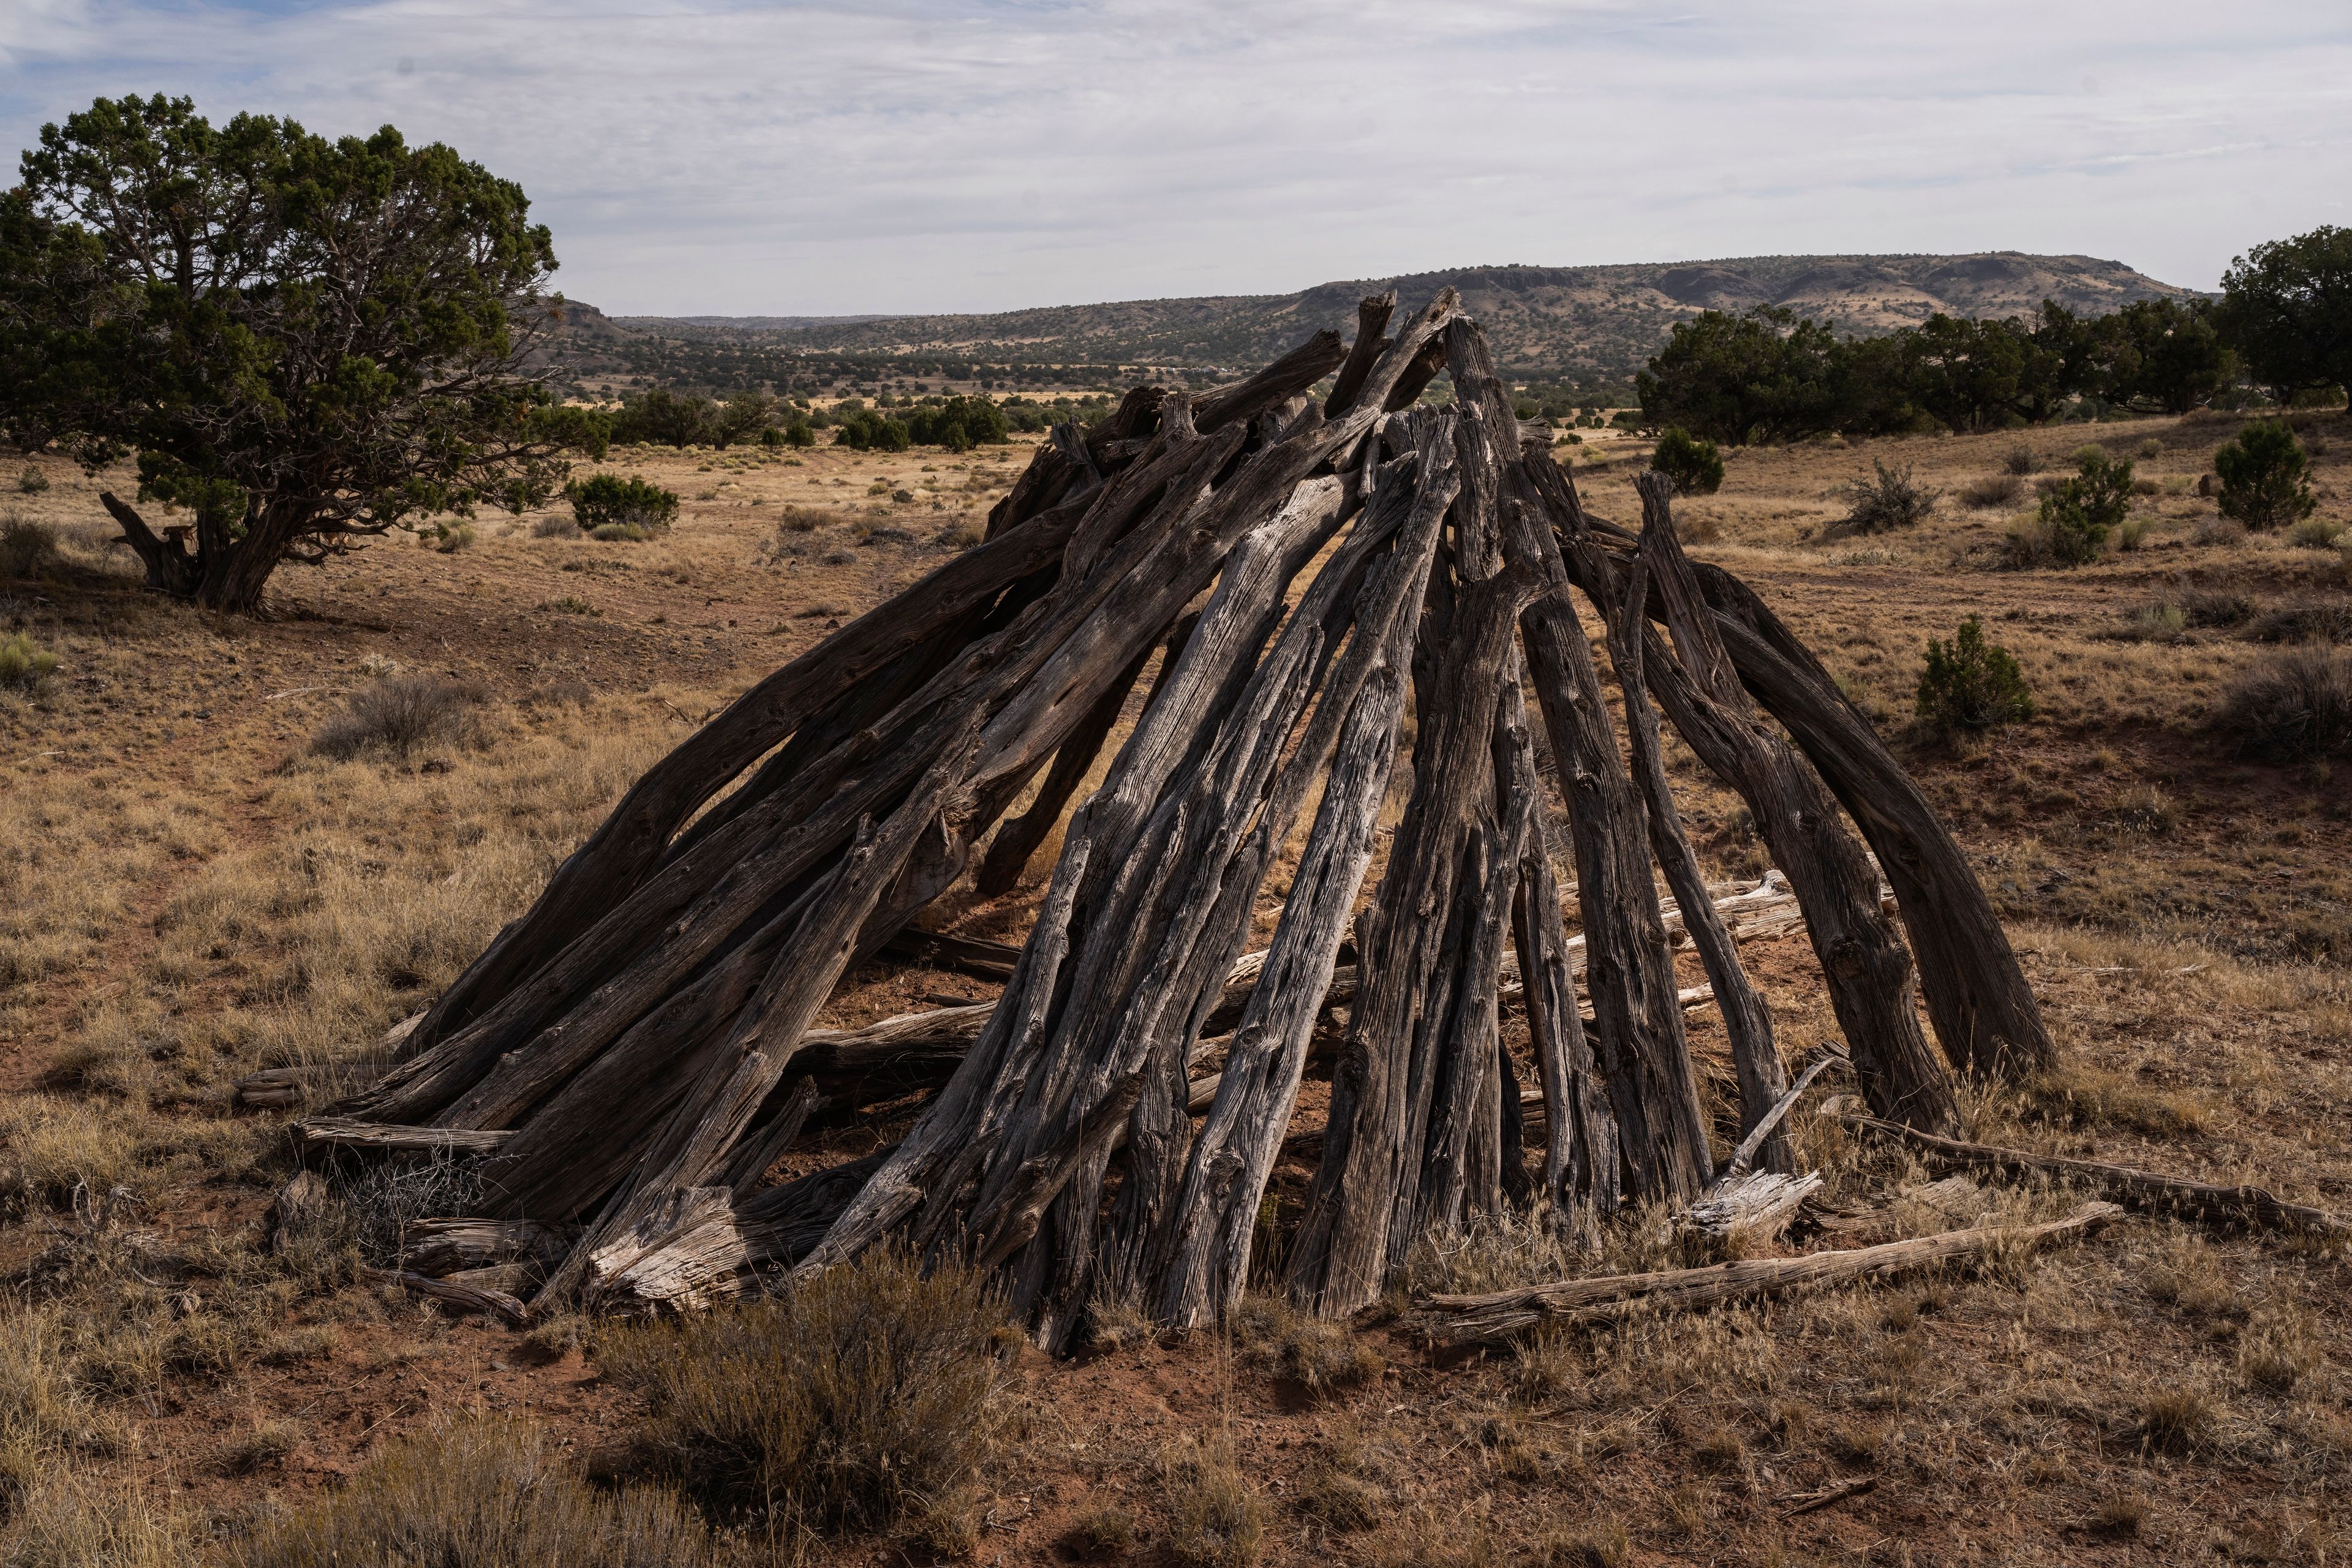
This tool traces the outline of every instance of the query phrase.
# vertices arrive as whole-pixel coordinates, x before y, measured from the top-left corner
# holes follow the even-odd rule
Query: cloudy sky
[[[2352,218],[2352,5],[2344,0],[1019,0],[557,4],[552,0],[0,0],[0,132],[22,148],[43,124],[103,93],[188,93],[215,119],[254,108],[340,134],[394,122],[414,139],[439,139],[523,185],[555,234],[565,291],[617,313],[834,313],[991,309],[1123,298],[1286,290],[1318,282],[1475,263],[1605,263],[1796,252],[2023,250],[2115,258],[2173,283],[2207,288],[2248,244]]]

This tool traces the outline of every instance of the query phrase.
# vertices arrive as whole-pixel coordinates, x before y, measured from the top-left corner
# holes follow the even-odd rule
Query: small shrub
[[[2294,525],[2288,534],[2289,542],[2298,547],[2320,549],[2335,549],[2347,532],[2346,525],[2333,519],[2314,516],[2305,518]]]
[[[550,1439],[533,1426],[476,1417],[395,1441],[342,1487],[294,1511],[266,1520],[251,1537],[230,1547],[229,1562],[238,1568],[345,1568],[357,1564],[564,1564],[568,1568],[699,1568],[723,1560],[706,1526],[675,1497],[656,1489],[629,1486],[609,1494],[593,1488]]]
[[[1835,527],[1843,533],[1874,534],[1915,525],[1930,514],[1941,492],[1923,488],[1914,482],[1912,466],[1906,465],[1898,471],[1874,458],[1874,479],[1853,480],[1847,487],[1849,515]]]
[[[430,744],[464,742],[474,738],[474,710],[485,695],[478,686],[425,676],[394,676],[353,694],[341,714],[329,721],[311,739],[311,752],[341,762],[373,752],[405,760]]]
[[[441,529],[433,547],[441,553],[456,553],[471,547],[477,541],[477,531],[471,523],[462,522]]]
[[[2142,1403],[2139,1434],[2148,1446],[2159,1451],[2176,1455],[2188,1452],[2203,1442],[2213,1424],[2213,1409],[2204,1395],[2191,1389],[2166,1388],[2151,1394]]]
[[[1726,466],[1715,443],[1693,437],[1688,432],[1676,426],[1664,432],[1653,452],[1649,468],[1667,477],[1676,495],[1714,494],[1721,488]]]
[[[778,531],[791,533],[809,533],[825,526],[835,520],[835,514],[821,509],[788,504],[780,512],[777,521]]]
[[[594,605],[574,595],[565,595],[546,603],[539,607],[552,613],[593,617],[599,616],[602,613]]]
[[[806,419],[794,421],[782,427],[782,445],[796,448],[809,448],[815,445],[814,428]]]
[[[59,661],[55,654],[38,646],[28,633],[21,631],[0,637],[0,688],[28,693],[36,689],[52,675]]]
[[[820,558],[823,564],[834,566],[855,565],[860,559],[855,552],[846,548],[837,547],[827,552]]]
[[[2269,655],[2230,685],[2216,712],[2216,728],[2241,757],[2287,763],[2352,756],[2352,655],[2308,647]]]
[[[2161,440],[2153,437],[2143,438],[2136,449],[2137,457],[2143,460],[2151,460],[2160,457],[2165,449]]]
[[[1239,1469],[1225,1445],[1213,1442],[1174,1450],[1163,1460],[1163,1477],[1170,1516],[1168,1547],[1177,1561],[1211,1568],[1249,1568],[1260,1560],[1266,1545],[1267,1509],[1264,1500]]]
[[[985,534],[982,526],[974,521],[967,520],[950,525],[936,536],[935,542],[950,549],[964,549],[983,542]]]
[[[2119,525],[2116,533],[2116,549],[2121,552],[2135,552],[2142,546],[2149,526],[2148,520],[2143,517],[2128,517]]]
[[[1300,1313],[1278,1298],[1253,1296],[1245,1300],[1237,1318],[1238,1337],[1247,1358],[1275,1377],[1293,1381],[1310,1395],[1321,1395],[1337,1389],[1359,1385],[1380,1376],[1387,1365],[1376,1349],[1358,1336],[1347,1323]]]
[[[530,528],[532,536],[538,538],[579,538],[583,531],[576,519],[551,512],[537,518]]]
[[[40,576],[59,562],[57,531],[47,523],[13,516],[0,521],[0,579],[30,580]]]
[[[2182,607],[2172,603],[2159,602],[2143,607],[2136,614],[2127,633],[2134,640],[2172,642],[2179,640],[2185,632],[2188,619]]]
[[[2242,596],[2221,590],[2202,590],[2185,593],[2180,602],[2184,617],[2189,626],[2203,628],[2234,626],[2250,621],[2255,616],[2255,605]]]
[[[2021,443],[2011,447],[2004,456],[2003,467],[2006,473],[2021,478],[2032,474],[2039,466],[2039,460],[2030,447]]]
[[[1963,503],[1973,509],[1985,510],[2012,506],[2021,498],[2024,489],[2022,479],[2015,473],[2007,471],[1974,479],[1962,488],[1959,494]]]
[[[2113,462],[2095,445],[2079,451],[2076,475],[2055,485],[2043,496],[2031,529],[2012,528],[2011,538],[2012,556],[2020,565],[2081,565],[2097,559],[2110,534],[2127,518],[2133,482],[2130,462]]]
[[[1065,1536],[1062,1543],[1073,1555],[1087,1559],[1108,1558],[1125,1554],[1134,1544],[1138,1536],[1133,1516],[1126,1510],[1114,1505],[1094,1508],[1080,1516]]]
[[[18,492],[26,495],[34,495],[45,492],[50,488],[50,482],[45,472],[37,466],[28,464],[21,471],[17,478],[16,487]]]
[[[2314,602],[2281,606],[2259,615],[2247,628],[2246,637],[2254,641],[2277,644],[2333,644],[2352,642],[2352,604]]]
[[[692,1489],[723,1507],[812,1526],[887,1527],[922,1502],[966,1482],[996,1437],[1002,1373],[992,1351],[1003,1312],[982,1275],[946,1266],[926,1278],[919,1259],[898,1250],[879,1250],[802,1284],[788,1297],[678,1321],[631,1326],[599,1349],[606,1373],[646,1386],[655,1411],[656,1446]]]
[[[184,1568],[202,1560],[202,1550],[191,1519],[151,1502],[142,1490],[99,1487],[65,1473],[53,1473],[25,1500],[3,1559],[9,1568]]]
[[[606,522],[599,525],[589,531],[587,536],[600,542],[641,542],[655,537],[656,531],[635,522]]]
[[[2308,482],[2308,461],[2292,429],[2282,421],[2252,421],[2214,452],[2214,470],[2220,480],[2217,506],[2221,515],[2259,531],[2277,529],[2311,514],[2316,504]]]
[[[1933,638],[1928,643],[1926,668],[1916,691],[1916,713],[1929,733],[1947,734],[1958,730],[1983,731],[2032,718],[2035,710],[2017,660],[2007,650],[1985,641],[1979,619],[1972,616],[1962,624],[1949,647]]]
[[[673,492],[638,478],[602,473],[567,484],[565,494],[572,505],[578,525],[594,537],[608,537],[598,531],[606,526],[639,530],[629,537],[640,539],[668,528],[676,520],[679,504],[678,497]]]

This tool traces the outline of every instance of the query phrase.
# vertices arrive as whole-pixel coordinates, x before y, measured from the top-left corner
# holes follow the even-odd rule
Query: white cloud
[[[389,120],[415,138],[437,137],[523,184],[555,230],[568,291],[617,311],[808,312],[998,308],[1093,299],[1289,289],[1321,280],[1483,261],[1594,262],[1800,251],[2021,249],[2112,256],[2176,282],[2210,287],[2231,254],[2256,241],[2352,216],[2352,16],[2339,2],[2113,5],[1963,0],[1930,7],[1845,0],[1769,5],[1704,0],[1671,13],[1614,0],[1287,0],[709,3],[562,7],[535,0],[387,0],[321,8],[278,0],[242,9],[199,0],[15,0],[0,9],[0,122],[18,139],[100,92],[186,91],[216,116],[245,107],[290,113],[322,132],[364,131]]]

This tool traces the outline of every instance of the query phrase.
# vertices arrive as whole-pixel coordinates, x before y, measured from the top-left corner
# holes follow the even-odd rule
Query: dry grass
[[[1166,1545],[1176,1561],[1206,1568],[1250,1568],[1263,1558],[1267,1543],[1269,1511],[1264,1498],[1236,1465],[1230,1442],[1214,1436],[1173,1447],[1162,1458],[1162,1477],[1170,1521]]]
[[[236,1568],[341,1568],[353,1564],[577,1564],[581,1568],[704,1568],[730,1558],[701,1521],[673,1495],[640,1486],[603,1493],[585,1483],[574,1464],[541,1433],[528,1426],[495,1420],[462,1419],[400,1441],[355,1476],[346,1488],[310,1505],[266,1520],[250,1540],[234,1545],[226,1560]]]
[[[690,1489],[723,1510],[792,1525],[883,1528],[968,1482],[998,1436],[1003,1373],[995,1356],[1003,1311],[982,1278],[949,1266],[926,1276],[917,1259],[887,1248],[798,1287],[788,1297],[671,1323],[621,1328],[598,1342],[598,1359],[609,1373],[645,1388],[655,1410],[654,1447]]]

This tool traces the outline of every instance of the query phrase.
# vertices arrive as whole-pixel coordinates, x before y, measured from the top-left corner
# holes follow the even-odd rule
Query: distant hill
[[[2084,314],[2101,314],[2137,300],[2189,295],[2111,259],[1994,252],[1956,256],[1801,256],[1577,268],[1519,266],[1465,268],[1395,278],[1325,283],[1293,294],[1226,296],[1046,307],[991,314],[818,318],[632,317],[583,319],[579,369],[592,360],[660,380],[724,382],[728,374],[780,384],[796,364],[813,374],[852,375],[896,361],[907,374],[953,376],[971,366],[1139,366],[1215,374],[1261,363],[1327,325],[1349,331],[1359,298],[1393,286],[1409,310],[1450,285],[1486,328],[1502,367],[1514,375],[1601,384],[1623,382],[1656,351],[1675,323],[1709,309],[1738,310],[1760,304],[1786,305],[1853,332],[1874,333],[1917,322],[1938,311],[1973,319],[2032,313],[2046,297]]]

